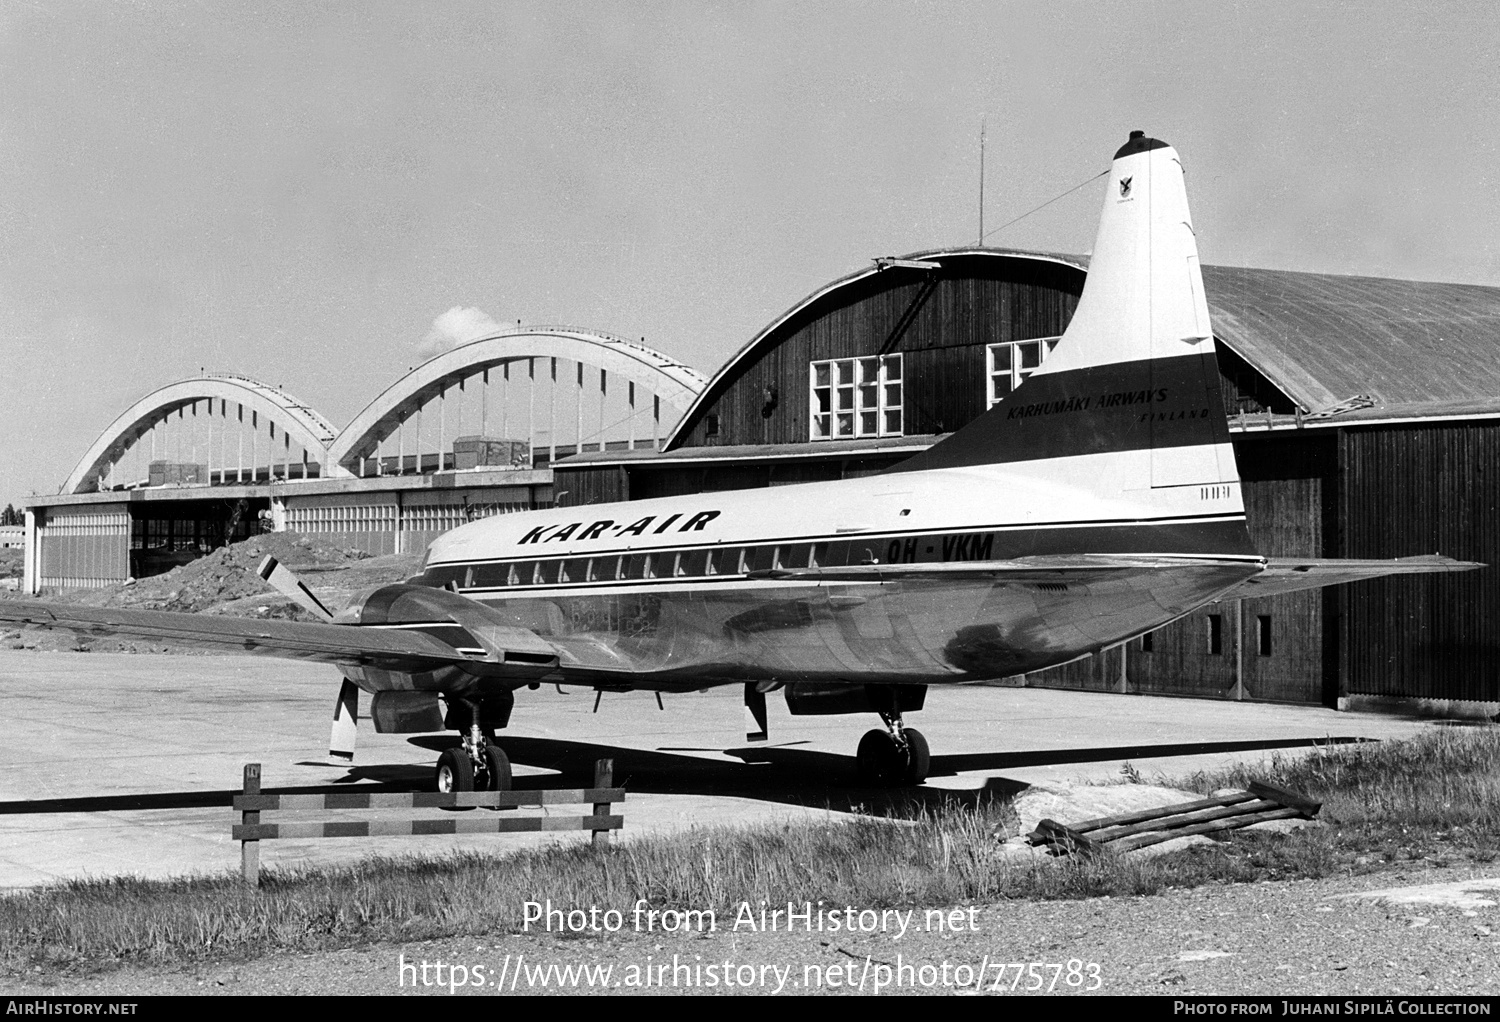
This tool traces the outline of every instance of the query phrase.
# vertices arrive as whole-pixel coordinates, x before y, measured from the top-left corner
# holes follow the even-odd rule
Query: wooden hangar
[[[1207,266],[1202,271],[1219,354],[1220,390],[1230,421],[1251,532],[1262,555],[1385,558],[1427,553],[1500,564],[1500,288]],[[842,478],[877,473],[920,451],[1011,394],[1047,356],[1069,320],[1087,273],[1087,257],[984,248],[956,248],[883,260],[824,286],[783,313],[725,363],[670,432],[661,450],[584,452],[554,465],[559,506]],[[1097,656],[1010,682],[1098,690],[1355,706],[1372,701],[1416,701],[1435,711],[1490,715],[1500,711],[1500,569],[1450,577],[1385,579],[1209,608]]]

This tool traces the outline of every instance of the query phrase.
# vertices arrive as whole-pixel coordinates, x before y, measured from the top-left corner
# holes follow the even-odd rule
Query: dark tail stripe
[[[1032,376],[1009,397],[943,441],[888,470],[898,472],[985,465],[1134,450],[1228,443],[1229,435],[1220,392],[1217,362],[1212,351],[1202,353],[1123,363]]]

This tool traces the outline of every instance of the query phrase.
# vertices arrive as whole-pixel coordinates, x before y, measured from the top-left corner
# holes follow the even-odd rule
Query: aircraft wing
[[[124,635],[225,652],[241,652],[328,663],[353,664],[405,671],[431,670],[448,664],[477,661],[432,636],[413,629],[391,629],[281,620],[265,620],[175,612],[90,607],[5,598],[0,601],[0,621],[61,628],[98,635]]]
[[[1218,598],[1222,600],[1256,598],[1397,574],[1467,571],[1486,566],[1479,562],[1460,561],[1437,555],[1427,555],[1385,560],[1296,558],[1269,558],[1264,571],[1245,580]]]

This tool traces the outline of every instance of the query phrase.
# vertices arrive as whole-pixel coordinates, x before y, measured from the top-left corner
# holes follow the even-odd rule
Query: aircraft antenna
[[[980,151],[979,198],[979,229],[978,234],[980,247],[984,242],[984,179],[985,133],[985,115],[982,115],[981,122]]]

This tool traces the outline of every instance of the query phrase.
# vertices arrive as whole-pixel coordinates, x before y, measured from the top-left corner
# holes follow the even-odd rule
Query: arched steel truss
[[[119,415],[100,435],[74,469],[63,488],[65,493],[93,492],[110,470],[142,437],[173,414],[201,402],[229,401],[280,427],[285,436],[308,452],[309,459],[318,463],[323,477],[357,475],[363,460],[398,429],[406,419],[459,383],[506,364],[551,357],[585,364],[647,390],[672,411],[666,427],[693,402],[706,381],[701,373],[647,346],[602,332],[570,327],[524,327],[463,344],[424,363],[381,393],[341,432],[315,410],[283,391],[238,375],[212,375],[176,382],[145,396]]]
[[[672,419],[685,410],[705,384],[703,374],[645,345],[596,331],[551,326],[520,328],[463,344],[424,363],[378,396],[345,427],[330,449],[330,464],[344,472],[357,473],[360,465],[412,415],[459,383],[506,364],[551,357],[588,365],[645,388],[673,410]]]
[[[320,413],[285,392],[246,377],[225,374],[200,377],[174,383],[146,395],[120,414],[102,433],[79,462],[64,485],[63,493],[93,492],[109,470],[138,440],[178,411],[203,402],[223,402],[235,404],[280,427],[285,436],[308,452],[309,457],[324,465],[328,448],[338,432]]]

